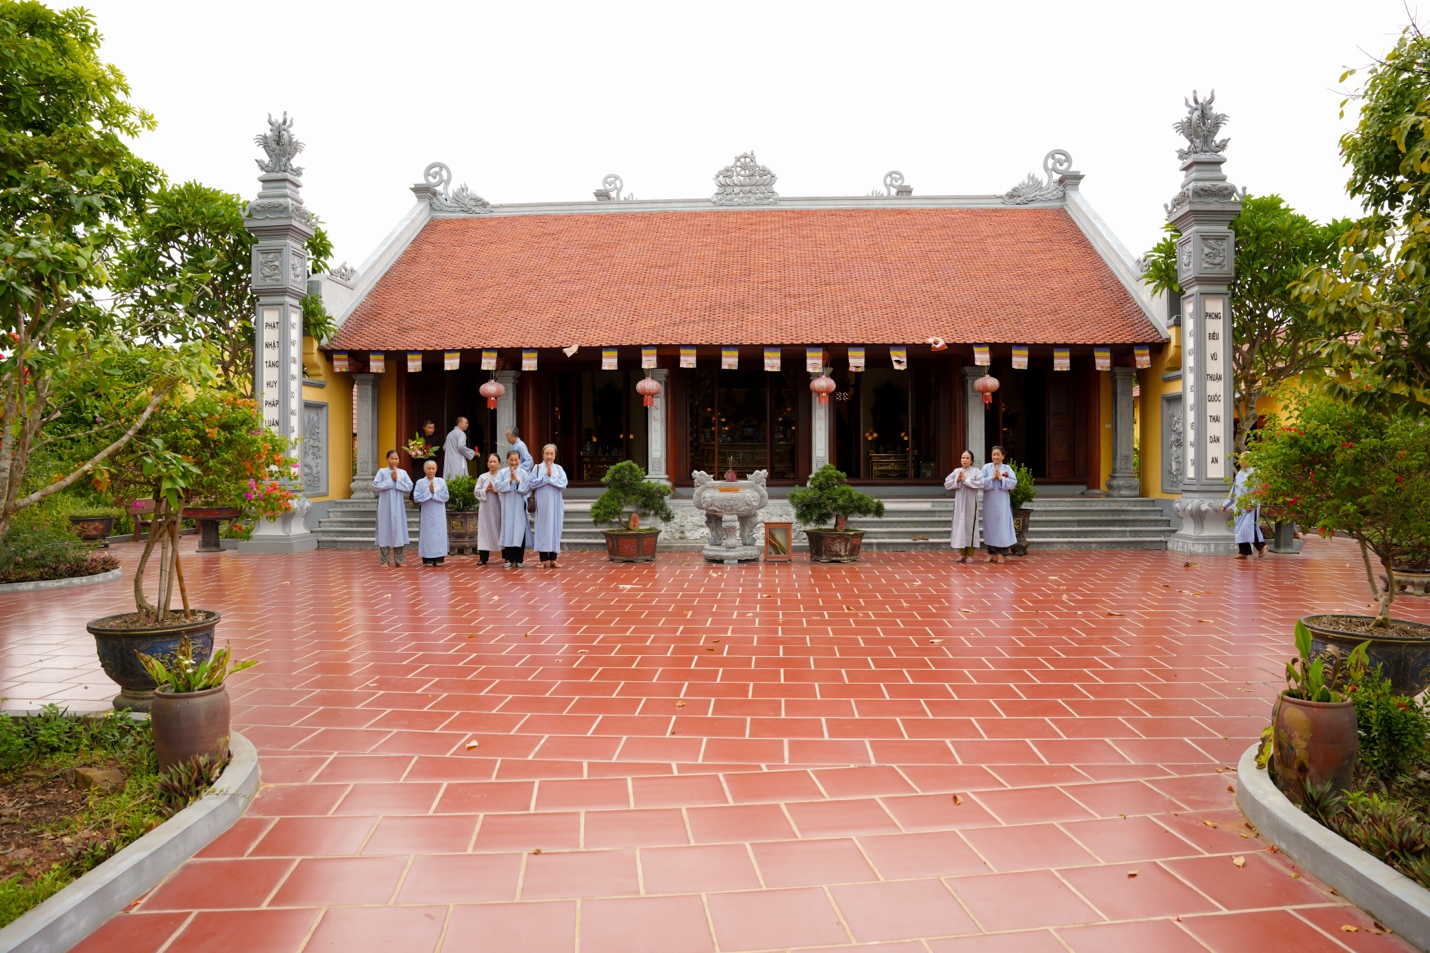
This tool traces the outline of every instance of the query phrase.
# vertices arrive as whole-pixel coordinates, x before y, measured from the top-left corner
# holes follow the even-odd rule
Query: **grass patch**
[[[0,717],[0,926],[8,924],[188,805],[208,788],[221,769],[221,764],[182,765],[165,775],[158,772],[150,724],[115,712],[91,716],[72,716],[51,704],[34,716]],[[114,785],[82,787],[81,768],[117,772]]]

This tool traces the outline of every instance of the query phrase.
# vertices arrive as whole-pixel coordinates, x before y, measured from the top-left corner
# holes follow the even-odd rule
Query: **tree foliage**
[[[846,475],[830,464],[825,464],[812,474],[805,488],[791,490],[788,499],[794,511],[795,519],[804,526],[820,526],[834,519],[836,530],[844,531],[849,516],[868,516],[883,517],[885,510],[884,502],[869,495],[856,490],[848,484]]]
[[[1255,422],[1257,403],[1276,387],[1324,363],[1317,326],[1310,320],[1311,304],[1297,295],[1295,287],[1308,268],[1328,266],[1337,261],[1341,239],[1352,226],[1348,219],[1322,224],[1296,212],[1278,195],[1250,196],[1230,226],[1234,230],[1236,274],[1231,288],[1233,335],[1234,414],[1241,423],[1237,430],[1237,450],[1246,449],[1246,436]],[[1182,292],[1177,280],[1177,230],[1168,223],[1166,236],[1147,254],[1147,278],[1155,291]]]
[[[254,317],[256,300],[251,290],[252,247],[257,239],[244,227],[244,205],[239,197],[192,181],[176,186],[164,186],[154,193],[133,225],[132,239],[118,255],[113,277],[116,294],[137,323],[137,330],[148,338],[200,342],[210,348],[221,385],[238,393],[251,393],[254,367]],[[319,296],[307,296],[303,302],[304,330],[320,339],[328,338],[336,329]],[[306,244],[310,269],[325,271],[332,254],[331,240],[320,226]]]
[[[601,479],[606,489],[591,505],[590,516],[595,525],[620,525],[630,529],[629,519],[621,520],[628,509],[641,516],[655,515],[668,522],[675,518],[666,500],[672,489],[664,484],[647,481],[645,471],[634,461],[626,460],[613,465]]]

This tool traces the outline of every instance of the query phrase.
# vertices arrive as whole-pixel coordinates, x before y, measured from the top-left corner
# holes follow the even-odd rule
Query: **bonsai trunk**
[[[847,523],[848,517],[844,514],[836,514],[834,520],[834,528],[836,531],[843,532],[847,530]]]
[[[179,560],[178,533],[181,510],[172,510],[166,500],[158,499],[155,503],[149,536],[135,572],[134,587],[136,614],[153,622],[159,622],[167,618],[171,610],[173,591],[177,582],[186,619],[191,617],[187,595]],[[159,582],[155,601],[151,604],[144,594],[144,581],[147,568],[157,543],[159,550]]]
[[[1381,562],[1386,572],[1386,590],[1382,592],[1376,581],[1370,558],[1370,550],[1364,538],[1356,535],[1373,598],[1379,603],[1374,627],[1388,627],[1390,622],[1390,611],[1396,588],[1395,576],[1389,558],[1382,558]]]

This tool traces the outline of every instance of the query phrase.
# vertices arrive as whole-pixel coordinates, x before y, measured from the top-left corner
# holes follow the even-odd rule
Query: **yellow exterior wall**
[[[1113,442],[1112,415],[1113,393],[1112,376],[1110,372],[1098,371],[1097,376],[1099,389],[1098,396],[1099,473],[1095,489],[1105,490],[1111,473],[1113,456]]]
[[[395,445],[397,430],[397,389],[396,374],[391,372],[392,362],[388,361],[389,371],[379,376],[377,397],[379,410],[378,415],[378,429],[376,453],[378,457],[377,466],[382,466],[383,455]]]
[[[1141,494],[1145,497],[1168,499],[1176,498],[1181,494],[1163,492],[1161,486],[1164,448],[1162,444],[1162,395],[1170,393],[1180,393],[1181,379],[1162,380],[1171,348],[1165,347],[1151,355],[1152,362],[1150,368],[1138,370],[1137,376],[1140,389],[1137,438],[1140,455]]]
[[[305,380],[321,381],[326,386],[318,387],[305,383],[302,389],[303,400],[328,404],[328,454],[328,494],[309,497],[315,501],[346,499],[351,496],[352,450],[352,396],[353,380],[350,374],[333,372],[329,359],[316,350],[316,341],[308,337],[304,339],[303,363]]]

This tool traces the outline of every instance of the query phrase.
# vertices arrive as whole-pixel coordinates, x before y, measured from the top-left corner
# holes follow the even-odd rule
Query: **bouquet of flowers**
[[[422,459],[430,457],[434,445],[428,443],[426,438],[422,433],[418,432],[402,447],[410,457]]]

